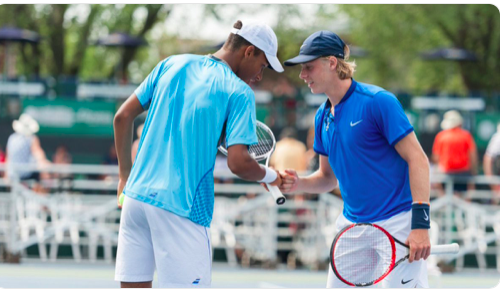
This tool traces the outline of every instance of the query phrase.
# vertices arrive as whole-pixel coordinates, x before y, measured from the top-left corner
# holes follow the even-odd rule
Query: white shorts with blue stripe
[[[115,272],[115,280],[122,282],[144,282],[153,281],[155,269],[158,277],[158,288],[209,288],[211,284],[211,269],[212,259],[211,254],[210,229],[197,224],[188,219],[154,206],[130,198],[125,196],[121,216]]]

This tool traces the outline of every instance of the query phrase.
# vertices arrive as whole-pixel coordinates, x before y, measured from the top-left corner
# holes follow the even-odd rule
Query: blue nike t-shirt
[[[214,202],[214,182],[213,171],[217,150],[217,146],[225,121],[227,146],[238,144],[251,145],[257,143],[256,126],[255,96],[250,87],[245,83],[224,63],[208,56],[188,55],[176,55],[168,58],[159,63],[137,89],[135,93],[144,109],[149,109],[139,144],[138,152],[124,191],[125,195],[135,199],[164,209],[191,220],[205,227],[209,227],[212,219]]]
[[[398,142],[412,132],[413,128],[397,98],[385,89],[372,85],[359,83],[352,79],[352,84],[345,96],[334,108],[335,117],[331,113],[331,104],[328,100],[319,107],[315,119],[315,134],[314,149],[318,154],[327,156],[330,164],[338,180],[344,204],[343,215],[352,222],[374,222],[389,218],[401,212],[410,210],[412,201],[409,176],[408,164],[399,154],[394,147]]]

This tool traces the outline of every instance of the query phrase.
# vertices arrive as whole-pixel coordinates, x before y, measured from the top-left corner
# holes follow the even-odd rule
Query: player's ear
[[[337,67],[338,63],[338,59],[336,57],[330,56],[329,58],[330,66],[329,66],[331,71],[335,71]]]
[[[255,51],[255,47],[251,45],[249,46],[245,49],[245,53],[244,56],[247,58],[253,56]]]

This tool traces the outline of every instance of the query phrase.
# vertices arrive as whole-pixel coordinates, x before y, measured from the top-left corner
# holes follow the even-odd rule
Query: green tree
[[[341,10],[350,16],[351,29],[348,39],[351,43],[363,47],[369,51],[370,57],[359,62],[358,75],[382,86],[413,90],[419,92],[431,90],[444,90],[453,92],[482,91],[490,92],[500,90],[500,77],[497,73],[500,68],[500,21],[498,9],[492,5],[341,5]],[[423,61],[418,55],[423,51],[439,47],[458,47],[474,52],[478,57],[478,62],[437,62]]]
[[[20,72],[27,75],[32,74],[49,74],[53,76],[81,76],[81,72],[89,72],[89,75],[103,78],[114,74],[116,65],[123,69],[119,74],[126,78],[128,65],[136,56],[137,48],[122,50],[118,52],[119,56],[111,59],[115,62],[109,65],[109,54],[116,55],[112,50],[98,49],[92,46],[92,42],[98,37],[116,31],[122,31],[140,37],[145,37],[155,23],[168,17],[170,10],[170,6],[145,4],[137,5],[112,5],[86,4],[70,5],[66,4],[34,5],[20,4],[16,5],[0,5],[0,26],[10,25],[38,32],[42,37],[42,42],[38,45],[22,45],[20,50],[24,66],[20,66]],[[141,21],[137,20],[137,15],[143,15]]]

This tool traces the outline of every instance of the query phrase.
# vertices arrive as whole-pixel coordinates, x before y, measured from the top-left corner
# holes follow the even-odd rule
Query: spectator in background
[[[68,149],[65,145],[61,145],[57,147],[55,152],[53,156],[52,155],[52,160],[54,164],[71,164],[72,162],[72,157],[68,150]]]
[[[477,154],[475,142],[471,134],[467,130],[462,129],[463,119],[458,111],[452,110],[444,113],[444,118],[441,124],[443,131],[439,132],[435,139],[432,151],[433,161],[438,164],[440,171],[457,179],[462,180],[454,183],[454,192],[462,192],[474,189],[474,185],[463,182],[463,179],[471,177],[473,175],[477,175]]]
[[[13,167],[17,164],[29,164],[36,163],[40,166],[51,164],[46,157],[45,151],[42,149],[39,138],[35,135],[39,130],[39,125],[37,121],[27,114],[22,114],[19,119],[13,121],[13,128],[15,132],[9,136],[6,149],[7,155],[7,176],[10,178],[16,176],[23,180],[31,180],[40,181],[40,174],[38,171],[28,170],[17,170]]]
[[[0,144],[0,163],[4,163],[6,159],[6,156],[4,151],[3,150],[2,146]]]
[[[72,157],[68,149],[65,145],[59,145],[56,150],[52,157],[53,164],[64,165],[68,165],[72,163]],[[52,176],[55,179],[57,179],[59,193],[64,190],[68,190],[72,188],[73,174],[69,173],[53,173]]]
[[[108,151],[108,153],[104,159],[104,163],[102,164],[109,165],[118,165],[118,161],[116,149],[114,145],[111,145]],[[112,183],[118,179],[118,175],[102,174],[101,179],[111,184]],[[131,156],[134,157],[136,156]]]
[[[5,163],[6,157],[6,155],[4,151],[3,150],[2,146],[0,144],[0,164],[1,164]],[[4,175],[4,171],[0,171],[0,177],[3,177]]]
[[[136,128],[137,139],[133,142],[132,147],[132,164],[135,160],[135,156],[136,157],[139,146],[140,141],[142,132],[144,126],[144,122],[143,124],[139,125],[137,129]]]
[[[270,166],[280,170],[291,169],[295,169],[297,172],[302,173],[307,171],[307,152],[306,145],[297,139],[297,131],[293,128],[287,127],[282,130],[280,136],[280,140],[276,143],[276,147],[270,159]],[[294,237],[300,236],[302,230],[306,229],[306,224],[299,222],[311,215],[311,211],[306,208],[297,208],[293,210],[294,214],[293,214],[296,221],[290,223],[289,228]],[[306,199],[306,198],[304,193],[297,193],[292,197],[296,205],[302,205]],[[291,253],[287,256],[295,262],[295,255]]]
[[[500,122],[497,126],[497,131],[490,140],[483,158],[483,166],[484,172],[486,176],[500,176]],[[493,192],[493,196],[492,203],[497,204],[500,202],[500,185],[491,184],[491,189]]]
[[[313,148],[315,135],[315,129],[313,125],[308,131],[307,140],[307,150],[306,154],[307,166],[308,171],[312,172],[318,169],[319,165],[319,155],[315,152]]]
[[[307,170],[307,165],[306,146],[301,141],[297,140],[297,133],[295,129],[291,128],[286,128],[281,131],[280,140],[276,144],[275,150],[271,157],[270,161],[270,165],[277,169],[294,169],[298,172],[303,172]]]
[[[108,153],[104,160],[104,164],[109,165],[118,165],[118,161],[116,149],[114,145],[111,145],[109,149]]]

